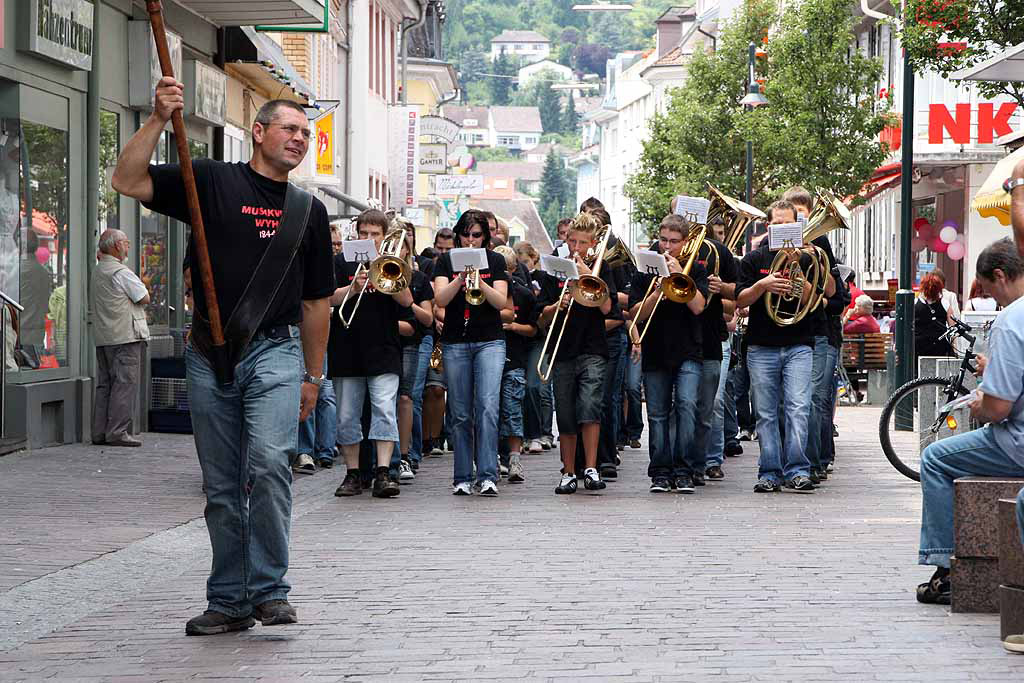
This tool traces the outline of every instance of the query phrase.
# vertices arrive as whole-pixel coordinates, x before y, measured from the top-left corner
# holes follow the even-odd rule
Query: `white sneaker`
[[[534,454],[538,454],[543,452],[544,448],[541,441],[538,439],[534,439],[529,442],[527,446],[527,452]]]
[[[481,483],[479,491],[480,495],[491,496],[498,496],[498,489],[496,485],[492,480],[486,480]]]
[[[508,479],[509,483],[522,483],[525,479],[524,469],[519,459],[515,459],[510,463]]]
[[[408,460],[402,459],[399,464],[399,480],[402,482],[411,481],[415,479],[415,475]]]
[[[601,480],[600,476],[597,470],[593,468],[589,468],[584,471],[584,485],[587,490],[601,490],[607,487],[605,482]]]
[[[541,438],[540,442],[543,450],[548,450],[554,447],[555,441],[553,437],[549,436],[545,436]]]
[[[464,482],[458,484],[453,487],[453,495],[462,496],[471,496],[473,493],[471,484],[468,482]]]

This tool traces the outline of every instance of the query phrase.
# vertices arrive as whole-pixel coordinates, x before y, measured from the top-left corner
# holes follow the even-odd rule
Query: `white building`
[[[554,79],[564,81],[571,80],[573,76],[573,70],[569,67],[550,60],[547,59],[529,64],[519,69],[518,74],[518,88],[528,87],[533,79],[537,77],[545,74]]]
[[[490,115],[488,108],[481,106],[468,106],[446,105],[444,109],[444,116],[458,123],[462,127],[459,136],[460,141],[469,146],[486,147],[491,146]]]
[[[524,63],[530,63],[544,60],[548,58],[551,52],[551,42],[541,34],[533,31],[526,30],[514,31],[506,30],[491,40],[491,59],[495,60],[503,53],[510,57],[519,59]]]

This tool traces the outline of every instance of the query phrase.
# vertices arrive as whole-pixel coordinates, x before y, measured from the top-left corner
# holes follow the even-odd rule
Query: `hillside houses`
[[[513,58],[518,58],[524,63],[538,62],[547,59],[551,53],[551,43],[546,37],[539,33],[529,30],[506,30],[491,40],[491,59],[496,60],[503,54]]]
[[[469,147],[501,147],[515,152],[531,150],[539,144],[543,131],[539,110],[535,107],[501,106],[490,107],[468,106],[445,106],[443,115],[462,126],[460,140]]]

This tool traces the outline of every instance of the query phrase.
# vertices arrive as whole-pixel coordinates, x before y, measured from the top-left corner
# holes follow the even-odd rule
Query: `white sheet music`
[[[637,270],[641,273],[654,275],[658,277],[667,277],[669,274],[668,265],[663,254],[650,250],[637,250],[635,254],[636,260]]]
[[[555,277],[560,280],[573,280],[579,278],[579,273],[576,262],[570,259],[541,254],[541,269],[545,272]]]
[[[484,270],[488,269],[488,263],[485,249],[481,248],[455,248],[449,251],[451,259],[453,272],[458,273],[463,271],[470,267],[480,270]]]
[[[344,241],[342,245],[344,259],[348,262],[366,262],[371,261],[377,258],[378,254],[374,240],[357,239],[353,240]]]
[[[804,224],[800,222],[769,225],[769,249],[773,251],[784,248],[798,248],[803,246],[803,236]]]
[[[569,257],[569,247],[564,242],[557,247],[556,252],[557,256],[564,259]]]
[[[675,213],[685,218],[690,222],[702,225],[706,224],[711,203],[709,199],[704,198],[679,195],[676,198],[676,204]]]

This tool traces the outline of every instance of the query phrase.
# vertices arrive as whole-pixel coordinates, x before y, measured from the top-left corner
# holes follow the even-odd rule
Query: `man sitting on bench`
[[[970,407],[972,418],[987,424],[983,428],[937,441],[926,448],[922,455],[920,469],[923,500],[919,563],[938,567],[931,579],[917,588],[917,599],[924,603],[949,604],[951,599],[949,568],[954,542],[954,479],[967,476],[1001,476],[1024,477],[1024,298],[1024,263],[1011,239],[1003,239],[987,247],[977,258],[977,276],[985,291],[991,294],[1004,308],[991,327],[988,357],[978,356],[979,374],[983,373],[983,380]]]
[[[843,335],[855,335],[875,333],[880,333],[880,328],[878,322],[873,316],[873,299],[865,294],[861,294],[855,301],[855,306],[852,313],[844,325],[843,330]]]

